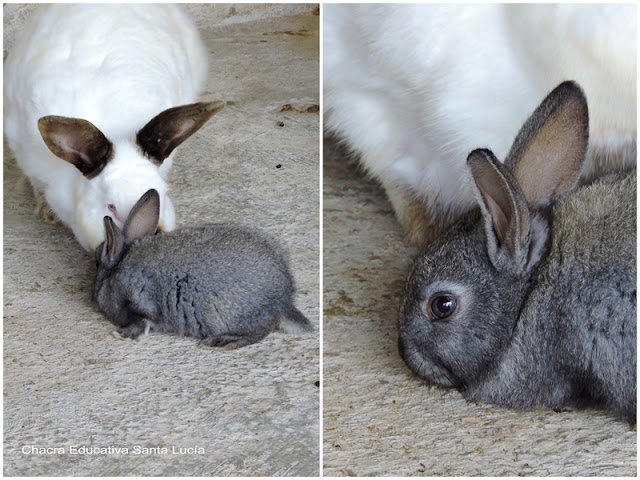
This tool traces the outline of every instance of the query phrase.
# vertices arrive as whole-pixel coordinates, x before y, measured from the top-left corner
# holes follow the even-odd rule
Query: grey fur
[[[109,217],[105,217],[106,240],[96,251],[98,266],[95,288],[95,298],[101,308],[123,337],[136,339],[150,328],[200,338],[205,345],[219,347],[229,345],[237,348],[259,341],[276,328],[291,332],[304,332],[312,329],[309,321],[293,304],[295,287],[284,250],[267,234],[239,225],[221,223],[183,229],[153,236],[157,227],[159,198],[155,190],[149,190],[134,207],[121,232]]]
[[[414,373],[432,383],[459,388],[468,400],[490,402],[517,408],[544,406],[559,409],[587,404],[603,406],[633,424],[636,420],[636,172],[617,173],[602,178],[589,185],[575,188],[586,152],[588,124],[586,101],[578,85],[565,81],[545,99],[519,133],[504,166],[487,150],[473,151],[468,158],[480,207],[462,218],[419,254],[409,275],[400,314],[400,354]],[[438,301],[455,299],[443,309]]]

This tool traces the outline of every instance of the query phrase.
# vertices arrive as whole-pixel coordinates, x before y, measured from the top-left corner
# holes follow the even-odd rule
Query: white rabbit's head
[[[56,116],[42,117],[38,123],[38,128],[48,148],[58,157],[74,165],[83,176],[76,185],[74,194],[75,223],[73,230],[76,237],[83,247],[89,251],[95,249],[104,239],[103,217],[109,216],[121,227],[132,207],[144,193],[154,188],[160,196],[160,213],[159,230],[170,231],[175,227],[175,216],[172,204],[167,194],[169,189],[160,168],[176,147],[199,129],[213,115],[224,107],[223,101],[205,102],[171,108],[162,112],[150,121],[136,134],[135,139],[111,141],[95,126],[86,120]]]

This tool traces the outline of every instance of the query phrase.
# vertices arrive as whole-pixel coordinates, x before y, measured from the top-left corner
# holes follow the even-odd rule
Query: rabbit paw
[[[553,407],[553,411],[557,413],[570,413],[574,411],[574,409],[568,406],[562,406],[558,407]]]
[[[119,328],[117,332],[122,339],[130,339],[134,340],[147,333],[148,333],[148,327],[146,322],[136,322],[131,324],[126,327]]]
[[[120,331],[112,331],[112,336],[113,336],[118,339],[124,341],[133,341],[131,340],[133,339],[124,337],[118,332]]]
[[[250,336],[245,336],[233,335],[220,335],[205,337],[200,344],[210,347],[225,347],[225,349],[233,349],[242,347],[254,343],[258,340]]]
[[[38,217],[42,219],[47,223],[58,224],[59,222],[56,216],[46,201],[45,197],[34,187],[33,188],[34,196],[36,201],[35,214]]]
[[[232,343],[225,346],[219,347],[221,346],[211,346],[207,345],[204,343],[199,343],[197,347],[204,350],[215,351],[219,351],[232,350],[236,348],[235,344]]]
[[[403,228],[405,239],[410,245],[419,247],[433,239],[447,226],[447,222],[443,219],[439,219],[435,217],[429,207],[421,201],[411,192],[395,185],[384,185],[385,191],[392,205],[397,218]]]

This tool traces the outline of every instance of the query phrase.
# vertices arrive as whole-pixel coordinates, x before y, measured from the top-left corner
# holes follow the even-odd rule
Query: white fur
[[[350,147],[360,153],[363,164],[388,189],[394,186],[407,190],[430,206],[439,216],[450,220],[474,205],[472,190],[460,179],[467,176],[465,161],[470,151],[482,147],[491,148],[498,158],[504,158],[521,125],[546,95],[563,80],[575,80],[582,86],[588,99],[590,115],[590,149],[614,156],[614,166],[635,164],[636,108],[636,6],[599,4],[477,5],[325,4],[324,9],[324,96],[325,126],[341,135]],[[612,165],[597,165],[589,156],[585,175],[590,176]]]
[[[39,6],[32,14],[7,58],[4,70],[4,122],[6,137],[20,167],[44,197],[56,216],[73,230],[76,237],[85,249],[92,250],[104,240],[103,217],[110,214],[107,205],[115,204],[120,218],[125,219],[134,203],[149,189],[154,188],[161,194],[161,224],[166,231],[175,228],[175,219],[166,181],[173,154],[159,168],[151,163],[134,143],[135,133],[160,112],[170,107],[194,102],[207,74],[207,55],[196,28],[176,5],[55,4]],[[54,156],[46,146],[37,128],[37,120],[47,114],[86,119],[101,130],[114,146],[115,156],[95,179],[88,180],[72,165]]]

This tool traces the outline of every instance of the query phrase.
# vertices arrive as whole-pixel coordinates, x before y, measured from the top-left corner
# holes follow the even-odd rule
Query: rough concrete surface
[[[399,225],[381,188],[364,176],[362,170],[331,140],[325,140],[323,163],[324,178],[323,233],[323,468],[324,476],[450,476],[503,475],[552,476],[636,476],[636,431],[602,411],[590,409],[558,413],[545,409],[518,411],[493,405],[467,403],[458,391],[431,386],[411,374],[399,356],[397,346],[397,316],[405,276],[415,251],[404,244]]]
[[[190,16],[198,28],[205,29],[213,25],[222,25],[281,16],[289,16],[312,12],[319,8],[317,4],[291,3],[232,3],[228,4],[218,3],[192,3],[182,5],[183,10]],[[3,49],[5,56],[12,47],[15,37],[36,4],[12,3],[4,3],[3,8],[4,23],[3,36]]]
[[[202,33],[211,53],[211,72],[202,100],[224,99],[229,105],[178,149],[170,179],[178,226],[196,225],[212,221],[239,221],[277,236],[289,253],[298,288],[296,304],[311,320],[316,331],[303,337],[274,332],[258,344],[231,351],[214,351],[197,348],[197,339],[154,333],[132,343],[113,337],[114,328],[98,310],[91,293],[96,261],[81,249],[65,226],[48,224],[33,215],[35,200],[5,146],[4,170],[4,476],[254,476],[317,476],[319,472],[319,145],[318,16],[312,13],[204,28]],[[59,449],[45,454],[30,453],[31,446]],[[106,452],[86,453],[89,448],[105,448]],[[80,447],[80,453],[72,454],[71,447]]]

